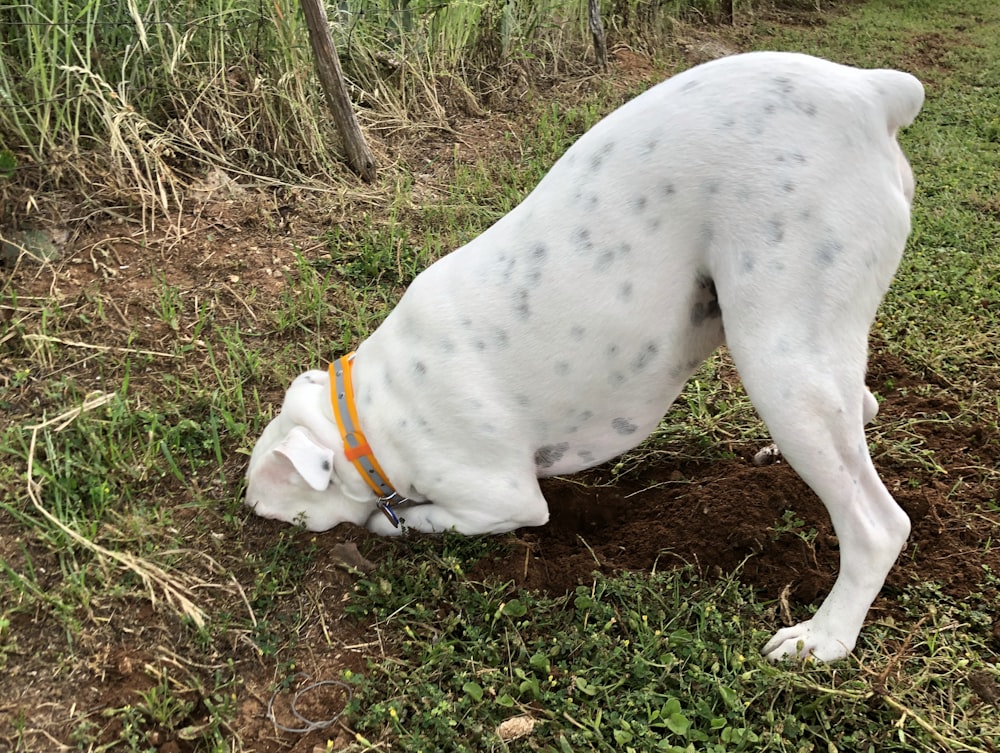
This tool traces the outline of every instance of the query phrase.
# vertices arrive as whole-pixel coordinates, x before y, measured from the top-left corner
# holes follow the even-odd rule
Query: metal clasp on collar
[[[394,491],[391,494],[377,498],[377,507],[388,519],[395,528],[399,528],[401,522],[399,517],[393,509],[393,505],[401,505],[412,501]]]

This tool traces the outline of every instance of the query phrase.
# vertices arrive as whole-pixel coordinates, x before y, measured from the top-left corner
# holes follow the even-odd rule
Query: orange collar
[[[379,464],[359,425],[352,379],[352,365],[354,357],[353,351],[329,364],[331,399],[334,417],[344,443],[344,455],[356,468],[362,477],[378,498],[377,505],[395,527],[399,527],[400,521],[392,507],[393,503],[401,503],[409,501],[397,493]]]

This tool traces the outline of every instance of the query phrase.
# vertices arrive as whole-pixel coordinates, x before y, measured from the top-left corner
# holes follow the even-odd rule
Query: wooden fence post
[[[608,57],[605,34],[600,13],[600,0],[588,0],[589,27],[593,37],[597,62],[605,72],[608,68]]]
[[[337,128],[343,140],[349,165],[365,182],[373,182],[376,172],[375,159],[366,142],[357,119],[348,93],[339,59],[330,33],[327,15],[321,0],[300,0],[309,31],[310,42],[316,61],[317,71]]]

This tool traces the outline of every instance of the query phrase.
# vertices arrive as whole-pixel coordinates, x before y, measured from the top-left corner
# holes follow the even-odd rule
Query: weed
[[[935,725],[908,725],[905,734],[897,735],[895,721],[899,708],[923,721],[946,684],[926,696],[940,667],[982,671],[983,659],[969,661],[989,635],[990,615],[972,609],[973,631],[955,631],[955,615],[968,614],[968,605],[950,605],[938,590],[931,599],[937,606],[921,641],[890,645],[898,633],[892,625],[874,628],[870,640],[880,645],[882,667],[864,653],[852,667],[784,669],[763,663],[755,648],[763,638],[757,628],[766,610],[734,580],[704,583],[690,572],[600,577],[568,596],[554,598],[512,589],[509,585],[474,583],[463,576],[471,561],[450,555],[422,563],[417,572],[401,579],[393,563],[359,584],[350,609],[398,635],[391,659],[360,679],[351,708],[352,724],[362,733],[381,732],[407,750],[438,746],[467,751],[472,740],[498,747],[495,730],[504,719],[523,712],[536,719],[532,743],[542,750],[788,750],[839,748],[911,751],[936,739],[938,729],[964,729],[935,718]],[[927,604],[927,595],[913,594],[914,603]]]

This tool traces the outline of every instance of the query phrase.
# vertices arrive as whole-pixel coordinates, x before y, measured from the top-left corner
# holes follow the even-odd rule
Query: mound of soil
[[[784,591],[794,604],[807,605],[821,600],[832,585],[839,565],[839,548],[828,514],[817,497],[785,462],[756,467],[750,450],[745,457],[708,462],[662,461],[610,484],[610,471],[601,469],[565,479],[544,479],[541,484],[552,513],[547,526],[516,531],[507,557],[483,559],[471,577],[509,582],[558,595],[588,581],[593,572],[644,571],[689,564],[708,577],[739,571],[739,577],[766,598],[776,598]],[[886,592],[892,594],[909,583],[932,581],[959,598],[980,587],[984,563],[1000,573],[1000,552],[986,544],[1000,522],[1000,515],[983,515],[997,491],[974,470],[1000,464],[1000,440],[987,437],[982,427],[954,422],[917,423],[922,447],[949,473],[940,475],[914,468],[911,463],[877,462],[882,479],[914,525],[905,553],[891,573]],[[885,398],[877,421],[961,413],[957,404],[943,393],[922,396],[913,387],[919,383],[896,358],[875,354],[868,385]]]

